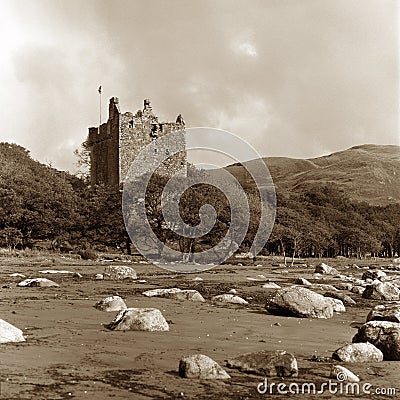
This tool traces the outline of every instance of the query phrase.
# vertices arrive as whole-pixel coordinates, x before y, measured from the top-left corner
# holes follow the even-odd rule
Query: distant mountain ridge
[[[400,146],[392,145],[382,145],[366,144],[352,147],[346,150],[333,153],[329,155],[307,159],[297,159],[282,157],[268,157],[263,159],[269,169],[278,192],[296,191],[301,192],[329,183],[335,184],[352,200],[360,202],[366,202],[372,205],[385,205],[393,203],[400,203]],[[239,164],[234,164],[225,168],[240,179],[246,179],[243,167]],[[255,161],[249,161],[242,164],[247,165]]]

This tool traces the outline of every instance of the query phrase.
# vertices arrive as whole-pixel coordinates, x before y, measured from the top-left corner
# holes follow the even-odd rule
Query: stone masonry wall
[[[156,141],[157,137],[167,134],[175,130],[183,130],[185,125],[183,118],[179,115],[176,122],[159,122],[158,118],[153,112],[149,100],[145,99],[143,110],[138,110],[135,115],[129,112],[120,114],[118,98],[111,98],[109,106],[109,120],[98,128],[90,128],[87,142],[91,155],[91,185],[104,184],[108,186],[118,186],[123,182],[130,165],[144,146],[154,143],[154,152],[162,151],[169,155],[168,143],[164,148],[159,148]],[[186,163],[186,145],[182,134],[181,152],[170,158],[156,171],[161,174],[172,175]]]

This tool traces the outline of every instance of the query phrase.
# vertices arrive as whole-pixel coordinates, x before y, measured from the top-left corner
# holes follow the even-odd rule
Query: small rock
[[[355,305],[356,303],[351,297],[341,292],[337,292],[327,291],[329,292],[325,292],[324,295],[325,297],[329,297],[341,300],[344,303],[350,305]]]
[[[330,377],[335,379],[341,382],[346,382],[344,381],[351,382],[359,382],[360,380],[357,375],[356,375],[352,372],[346,368],[339,365],[332,365],[331,368]]]
[[[229,290],[228,294],[229,293],[230,294],[237,294],[237,290],[233,288],[234,289]]]
[[[310,286],[312,285],[311,282],[310,283],[307,279],[300,277],[298,277],[295,282],[297,284],[306,286]]]
[[[20,273],[14,273],[9,275],[10,277],[14,277],[25,278],[26,276]]]
[[[264,284],[263,283],[262,288],[267,289],[279,289],[282,287],[273,282],[269,282]]]
[[[264,376],[272,377],[274,376],[283,377],[298,376],[298,370],[297,361],[294,355],[283,350],[270,351],[265,350],[256,352],[244,354],[232,359],[227,360],[226,367],[237,369],[246,373],[253,373]]]
[[[1,319],[0,320],[0,343],[19,342],[24,342],[25,340],[22,330],[5,321]]]
[[[358,294],[362,295],[363,291],[364,293],[365,287],[361,286],[353,286],[351,290],[352,293]]]
[[[192,301],[205,302],[205,300],[199,292],[195,290],[184,290],[177,288],[168,288],[166,289],[155,289],[143,292],[142,294],[148,297],[160,297],[179,300],[188,300]]]
[[[193,277],[193,281],[203,281],[203,278],[199,277],[195,277],[194,279]]]
[[[396,302],[398,303],[394,303],[388,304],[375,306],[369,313],[367,317],[367,322],[372,320],[385,321],[389,321],[393,322],[400,323],[400,302]]]
[[[330,297],[326,297],[327,300],[330,301],[334,312],[340,313],[341,312],[345,312],[346,310],[344,305],[342,301],[338,299]]]
[[[386,277],[386,273],[380,270],[369,270],[364,272],[361,279],[364,280],[370,279],[373,280],[379,280],[384,277]]]
[[[200,354],[185,356],[180,360],[179,365],[179,376],[185,378],[208,379],[229,379],[230,377],[224,369],[216,362],[207,356]]]
[[[352,291],[350,290],[354,287],[353,286],[352,284],[347,282],[342,282],[344,283],[339,283],[334,285],[337,289],[341,290],[345,290]]]
[[[136,280],[137,276],[136,271],[132,268],[127,266],[109,265],[107,267],[106,265],[103,275],[104,279],[111,280],[120,280],[129,279]]]
[[[340,361],[347,362],[379,362],[383,360],[383,353],[377,347],[367,341],[366,343],[356,343],[348,344],[338,349],[333,353],[332,358]]]
[[[317,265],[314,272],[316,273],[334,275],[339,274],[338,270],[324,263],[321,263]]]
[[[119,296],[111,296],[101,300],[94,305],[95,308],[101,311],[111,312],[120,311],[126,309],[127,307],[123,299]]]
[[[237,296],[233,294],[223,294],[215,296],[210,299],[214,302],[228,303],[237,304],[247,305],[248,303],[247,301],[239,296]]]
[[[27,279],[18,283],[18,286],[23,287],[56,287],[60,286],[56,283],[46,278],[34,278],[32,279]]]
[[[120,311],[111,323],[104,326],[108,329],[113,330],[120,330],[147,331],[151,332],[156,331],[169,331],[169,326],[160,310],[153,308],[127,308],[127,309]]]
[[[101,273],[95,275],[95,280],[103,280],[104,278],[103,274],[99,274]]]

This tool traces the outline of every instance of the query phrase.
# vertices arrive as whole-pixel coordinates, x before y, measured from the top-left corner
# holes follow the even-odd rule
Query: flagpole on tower
[[[100,130],[101,120],[101,110],[102,94],[102,86],[100,85],[98,89],[99,97],[99,128]]]

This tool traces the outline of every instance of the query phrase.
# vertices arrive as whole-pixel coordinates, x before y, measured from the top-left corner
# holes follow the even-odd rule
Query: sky
[[[99,84],[102,88],[102,123],[106,120],[109,97],[119,96],[121,111],[134,111],[142,107],[144,98],[150,98],[155,112],[163,120],[173,120],[181,112],[188,127],[209,127],[227,130],[246,140],[263,156],[314,157],[366,143],[399,145],[399,34],[400,6],[396,0],[208,0],[194,1],[172,0],[119,0],[113,1],[93,0],[0,0],[0,141],[15,142],[29,149],[34,159],[74,173],[77,168],[73,151],[86,139],[88,127],[99,125]]]

